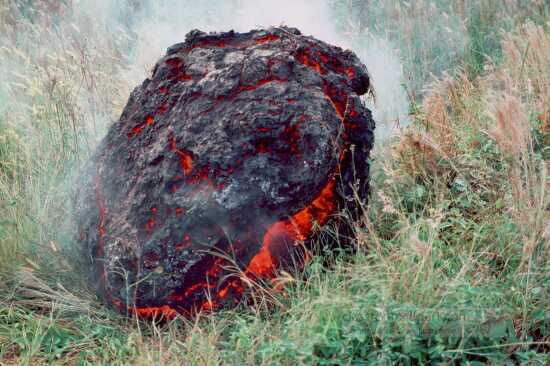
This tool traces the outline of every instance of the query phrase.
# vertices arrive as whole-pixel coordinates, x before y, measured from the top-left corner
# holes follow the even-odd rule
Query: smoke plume
[[[183,41],[187,32],[193,29],[199,29],[203,31],[227,31],[232,29],[241,32],[261,27],[285,25],[299,28],[305,35],[312,35],[327,42],[355,51],[368,68],[377,97],[375,101],[366,101],[374,114],[377,125],[377,137],[386,136],[397,121],[403,123],[407,116],[408,104],[405,91],[402,85],[402,68],[397,52],[385,38],[360,36],[345,34],[337,25],[338,7],[342,5],[328,0],[280,0],[276,1],[260,0],[227,0],[219,1],[191,0],[171,0],[159,1],[147,0],[135,3],[111,0],[81,0],[80,10],[85,15],[91,15],[107,28],[116,22],[128,27],[135,40],[128,51],[129,63],[126,75],[130,85],[136,85],[147,76],[150,69],[170,45]]]

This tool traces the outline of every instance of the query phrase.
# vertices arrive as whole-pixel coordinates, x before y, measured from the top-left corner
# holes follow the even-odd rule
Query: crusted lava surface
[[[133,312],[143,316],[168,316],[236,304],[247,292],[246,279],[272,279],[279,268],[300,263],[298,250],[314,238],[316,225],[325,225],[340,210],[354,204],[344,198],[352,195],[367,200],[369,174],[368,155],[373,143],[374,122],[358,96],[370,92],[367,70],[353,53],[301,34],[297,29],[283,27],[239,33],[204,33],[196,30],[189,33],[184,42],[172,46],[154,68],[152,75],[133,91],[119,121],[112,126],[83,173],[75,194],[75,222],[77,238],[91,262],[99,293],[105,301],[123,312]]]

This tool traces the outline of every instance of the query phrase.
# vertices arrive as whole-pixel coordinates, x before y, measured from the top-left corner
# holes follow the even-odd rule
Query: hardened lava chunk
[[[374,122],[359,97],[370,90],[368,73],[354,53],[301,34],[297,29],[281,27],[240,33],[204,33],[196,30],[188,33],[185,42],[173,45],[156,65],[151,76],[132,92],[119,121],[112,126],[82,175],[75,193],[75,217],[76,235],[91,263],[98,292],[105,301],[121,311],[146,316],[189,314],[198,310],[215,309],[237,303],[246,294],[250,280],[274,278],[276,270],[301,262],[293,254],[313,240],[317,227],[327,224],[342,208],[353,210],[353,201],[343,199],[352,195],[367,200],[369,171],[368,158],[373,142]]]

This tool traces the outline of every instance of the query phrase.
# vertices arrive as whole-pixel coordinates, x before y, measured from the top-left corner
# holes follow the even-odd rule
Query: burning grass
[[[351,364],[446,363],[542,365],[549,363],[548,300],[550,237],[547,169],[549,156],[550,42],[548,27],[527,22],[501,38],[501,61],[484,63],[483,72],[473,76],[467,62],[462,72],[442,76],[430,86],[421,105],[414,105],[414,123],[401,134],[378,146],[374,159],[371,202],[355,231],[356,253],[335,250],[330,254],[313,251],[305,276],[283,272],[275,281],[276,285],[248,281],[256,295],[249,306],[199,316],[192,320],[179,317],[168,323],[145,323],[117,316],[100,305],[79,275],[64,219],[68,216],[65,184],[68,173],[93,147],[93,115],[100,131],[101,118],[116,111],[117,102],[93,98],[113,94],[104,87],[126,90],[123,82],[101,67],[101,57],[83,44],[60,49],[42,59],[18,49],[22,62],[42,67],[40,77],[10,79],[9,112],[0,117],[0,364],[15,364]],[[45,72],[62,57],[75,57],[86,76],[82,85],[77,70],[58,69],[55,78]],[[1,53],[16,45],[2,38]],[[96,114],[89,114],[89,102],[96,100]],[[83,89],[90,98],[78,98]]]

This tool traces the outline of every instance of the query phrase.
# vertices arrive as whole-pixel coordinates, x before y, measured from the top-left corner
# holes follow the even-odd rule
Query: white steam
[[[367,66],[371,75],[372,83],[377,95],[376,102],[368,102],[377,123],[377,137],[387,136],[395,125],[407,121],[408,103],[403,84],[402,66],[397,53],[385,39],[373,37],[363,39],[339,33],[336,26],[335,13],[328,0],[208,0],[187,0],[143,1],[139,9],[131,9],[125,1],[111,0],[81,0],[83,12],[96,12],[95,17],[101,22],[108,23],[117,17],[128,22],[137,39],[131,55],[127,78],[132,85],[136,85],[144,79],[151,68],[170,45],[183,41],[187,32],[193,29],[199,29],[203,31],[227,31],[232,29],[242,33],[254,28],[283,25],[299,28],[305,35],[312,35],[329,43],[353,50]]]
[[[376,133],[378,138],[383,138],[397,132],[399,127],[402,127],[409,123],[408,113],[409,109],[409,104],[403,81],[403,69],[396,50],[391,47],[389,42],[379,38],[371,37],[368,39],[364,40],[363,47],[357,47],[356,51],[358,55],[368,68],[371,77],[371,81],[375,91],[376,99],[375,103],[368,101],[367,104],[373,112],[373,116],[377,124],[377,128]]]

